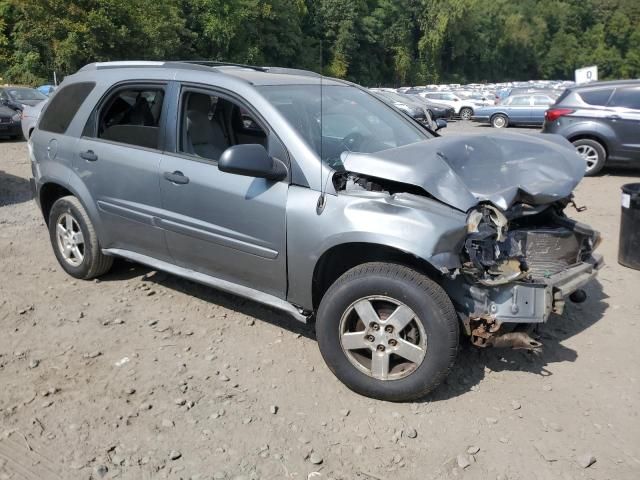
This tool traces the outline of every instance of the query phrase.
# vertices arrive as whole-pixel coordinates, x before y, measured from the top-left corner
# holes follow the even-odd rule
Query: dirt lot
[[[322,363],[312,329],[252,303],[134,264],[119,262],[109,275],[97,282],[74,281],[56,263],[42,218],[28,192],[29,169],[25,142],[0,141],[0,479],[272,479],[560,479],[640,479],[640,355],[640,273],[617,265],[617,251],[621,184],[640,180],[630,172],[609,172],[600,177],[584,180],[577,190],[577,202],[589,210],[571,215],[602,230],[605,239],[600,249],[607,263],[598,280],[588,286],[589,299],[582,305],[570,304],[564,316],[552,318],[541,332],[545,350],[538,356],[519,351],[479,350],[463,345],[457,364],[445,385],[423,401],[410,404],[385,403],[362,398],[343,387]],[[484,131],[461,122],[447,128],[447,136],[465,130]]]

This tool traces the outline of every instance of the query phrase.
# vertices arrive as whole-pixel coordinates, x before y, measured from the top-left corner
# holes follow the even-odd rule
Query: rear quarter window
[[[578,92],[578,94],[582,100],[586,103],[590,105],[597,106],[606,106],[609,99],[614,89],[600,89],[590,91]]]
[[[95,82],[79,82],[63,87],[54,94],[44,112],[39,124],[39,129],[53,133],[64,134],[67,130],[78,110],[87,97],[95,87]]]

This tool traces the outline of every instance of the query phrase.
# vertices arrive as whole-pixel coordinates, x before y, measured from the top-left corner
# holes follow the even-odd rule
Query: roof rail
[[[171,63],[179,63],[194,64],[212,67],[223,67],[227,66],[232,67],[238,67],[252,69],[257,71],[266,72],[268,68],[252,65],[243,64],[237,63],[216,61],[202,60],[176,60]]]

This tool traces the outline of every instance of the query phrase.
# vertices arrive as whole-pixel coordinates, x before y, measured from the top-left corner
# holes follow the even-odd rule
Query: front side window
[[[511,101],[508,104],[512,106],[529,106],[530,104],[530,97],[528,96],[513,96],[515,97],[510,97]]]
[[[346,85],[325,85],[321,90],[319,85],[258,86],[259,91],[270,101],[322,160],[334,167],[341,166],[340,156],[344,151],[372,153],[402,146],[432,138],[428,132],[418,127],[407,117],[374,96],[358,88]]]
[[[182,94],[179,151],[208,160],[217,161],[225,150],[231,146],[241,144],[261,144],[268,150],[267,134],[254,117],[251,112],[238,103],[211,93],[205,93],[198,91],[186,91]]]
[[[131,87],[124,89],[120,89],[109,98],[102,108],[98,117],[97,137],[106,140],[148,148],[158,148],[160,119],[164,97],[164,89],[160,87]]]
[[[622,107],[631,109],[640,110],[640,87],[635,87],[631,88],[618,88],[615,92],[608,106],[615,107]]]
[[[48,103],[40,121],[38,125],[39,129],[53,133],[64,134],[80,107],[94,88],[95,82],[81,82],[65,86],[55,92]]]

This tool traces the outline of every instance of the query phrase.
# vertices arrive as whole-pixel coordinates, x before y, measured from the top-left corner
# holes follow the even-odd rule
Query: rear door
[[[122,249],[164,260],[169,258],[161,229],[156,225],[157,215],[160,209],[159,173],[166,105],[165,99],[167,88],[166,83],[125,83],[115,87],[106,94],[91,114],[75,150],[74,169],[84,181],[98,207],[106,236],[104,247]]]
[[[617,88],[608,103],[609,111],[606,119],[614,130],[619,141],[619,149],[618,156],[622,159],[629,159],[640,160],[640,86]]]
[[[544,121],[544,113],[554,101],[551,97],[544,95],[533,95],[533,102],[531,111],[530,116],[530,123],[534,125],[542,125]]]
[[[169,129],[174,137],[174,144],[162,158],[160,185],[163,211],[161,221],[169,250],[176,264],[218,278],[285,298],[287,286],[286,277],[286,206],[289,184],[288,179],[277,181],[232,174],[219,171],[217,165],[219,157],[226,148],[237,144],[256,143],[264,145],[271,155],[288,164],[288,155],[281,142],[250,104],[228,91],[185,85],[175,101],[176,111],[169,116],[176,121]]]

